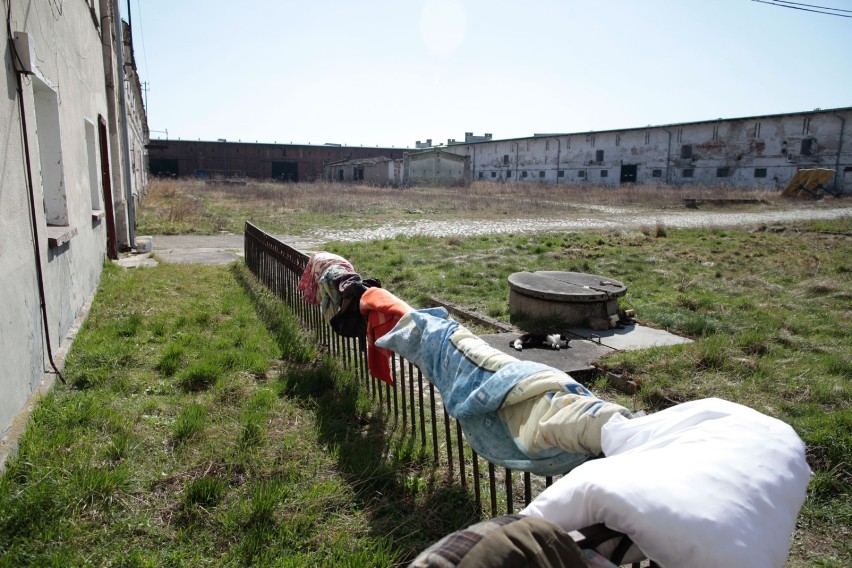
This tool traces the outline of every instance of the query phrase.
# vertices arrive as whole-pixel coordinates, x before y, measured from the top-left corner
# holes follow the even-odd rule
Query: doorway
[[[623,164],[621,167],[620,179],[620,183],[635,183],[637,178],[637,164]]]

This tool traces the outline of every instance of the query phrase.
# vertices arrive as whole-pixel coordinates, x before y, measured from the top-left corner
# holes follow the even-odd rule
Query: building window
[[[36,126],[43,192],[43,203],[47,225],[68,226],[69,222],[62,158],[58,95],[50,86],[34,76],[32,82],[36,120]]]
[[[801,155],[811,155],[815,154],[816,146],[816,140],[813,138],[806,138],[801,141]]]
[[[687,178],[692,178],[694,175],[694,169],[690,168],[688,168],[682,170],[682,177]]]
[[[478,176],[480,179],[483,178],[483,172],[479,172],[478,175]]]
[[[506,173],[506,178],[510,178],[512,177],[512,173],[511,170],[508,170]]]
[[[509,165],[509,159],[510,159],[508,154],[505,154],[503,157],[503,165]]]
[[[603,177],[608,177],[608,170],[601,170],[600,173],[600,177],[605,178]]]
[[[546,177],[545,176],[545,172],[544,171],[540,171],[539,173],[539,177],[542,178]]]
[[[652,177],[658,178],[662,177],[662,170],[660,169],[653,169],[652,172]]]
[[[496,172],[494,171],[491,172],[491,177],[494,178],[496,177]]]
[[[603,162],[604,158],[604,150],[596,150],[595,159],[598,163],[599,163]]]
[[[522,177],[526,178],[528,176],[528,172],[527,171],[523,171],[522,173]]]
[[[721,168],[717,168],[716,175],[716,177],[728,177],[729,175],[729,168],[725,167],[719,167]]]
[[[98,164],[98,150],[95,133],[95,127],[94,123],[88,120],[84,120],[85,142],[87,157],[91,208],[94,212],[102,209],[101,202],[100,180]]]
[[[766,178],[767,176],[767,168],[755,168],[754,173],[754,177],[757,178]]]
[[[690,144],[684,144],[681,148],[681,159],[688,159],[692,158],[692,145]]]
[[[557,177],[562,178],[564,177],[564,170],[558,170],[557,173]]]
[[[585,178],[586,176],[586,171],[584,170],[580,170],[577,172],[577,176],[580,178]]]

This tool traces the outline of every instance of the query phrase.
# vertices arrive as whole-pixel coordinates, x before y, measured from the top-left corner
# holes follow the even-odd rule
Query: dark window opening
[[[597,162],[603,162],[604,158],[604,150],[597,150],[595,156],[597,157],[595,158]]]
[[[658,178],[662,177],[662,170],[660,169],[653,169],[652,172],[652,177],[654,177]]]
[[[290,182],[295,182],[299,181],[298,162],[287,162],[273,161],[271,164],[271,174],[273,179]]]
[[[608,177],[608,170],[601,170],[600,173],[600,177]]]
[[[507,171],[506,174],[506,178],[510,178],[512,177],[512,173],[511,171]]]
[[[503,156],[503,165],[509,165],[509,155],[507,154]]]
[[[564,177],[564,170],[558,170],[557,173],[557,177],[561,177],[560,178]]]
[[[539,173],[539,177],[542,178],[546,177],[545,176],[545,172],[544,171],[540,171]]]
[[[479,178],[483,178],[483,172],[479,172],[478,175]]]
[[[528,172],[527,171],[523,171],[522,173],[522,177],[526,178],[528,176]]]
[[[767,176],[767,168],[755,168],[754,173],[754,177],[757,178],[766,178]]]
[[[692,178],[694,175],[694,169],[690,168],[689,168],[682,170],[682,177],[687,178]]]
[[[816,153],[816,139],[811,138],[801,140],[801,155],[812,155]]]
[[[491,172],[491,177],[494,178],[496,177],[496,172],[494,171]]]
[[[730,172],[729,173],[729,168],[725,167],[720,167],[722,168],[717,168],[716,175],[716,177],[728,177]]]
[[[342,169],[338,169],[337,172],[337,180],[339,181],[343,181],[344,177],[344,170]]]
[[[692,145],[690,144],[686,144],[681,147],[681,159],[688,159],[692,158]]]
[[[586,171],[584,170],[579,170],[577,174],[579,178],[585,178],[586,174]]]

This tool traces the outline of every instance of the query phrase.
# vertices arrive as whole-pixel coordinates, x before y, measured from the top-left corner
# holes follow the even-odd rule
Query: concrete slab
[[[511,347],[511,342],[519,337],[519,333],[501,333],[497,334],[480,335],[489,345],[520,360],[542,363],[570,374],[586,372],[593,369],[592,363],[598,360],[607,354],[615,352],[610,348],[584,339],[570,339],[568,348],[557,350],[545,348],[527,348],[519,352]]]
[[[615,350],[628,351],[654,347],[669,346],[687,343],[692,343],[691,339],[675,335],[666,331],[635,324],[624,326],[620,329],[614,329],[603,331],[593,331],[586,329],[569,329],[572,334],[589,339],[595,336],[599,337],[601,344]]]
[[[619,351],[625,351],[689,343],[693,340],[669,333],[665,331],[638,325],[631,325],[618,329],[596,332],[586,329],[572,329],[568,348],[557,350],[545,348],[527,348],[522,351],[516,351],[510,344],[519,337],[520,333],[504,333],[479,335],[491,346],[520,360],[538,362],[569,373],[578,374],[594,370],[594,364],[607,355]]]
[[[243,255],[243,251],[239,249],[205,248],[181,249],[155,249],[156,256],[165,263],[178,264],[196,264],[213,265],[228,264],[238,261]]]
[[[120,259],[114,261],[114,263],[124,268],[140,268],[157,266],[159,263],[152,257],[152,253],[145,253],[141,254],[133,254],[119,258]]]

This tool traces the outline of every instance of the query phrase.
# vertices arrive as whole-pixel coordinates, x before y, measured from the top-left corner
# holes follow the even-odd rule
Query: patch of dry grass
[[[328,182],[298,183],[249,182],[245,185],[227,185],[194,180],[155,180],[150,185],[139,211],[139,233],[144,234],[214,234],[220,231],[240,232],[246,219],[273,233],[298,235],[320,226],[331,229],[369,226],[424,217],[437,218],[493,219],[511,217],[546,218],[561,217],[571,213],[594,211],[617,214],[619,207],[650,209],[682,208],[684,199],[760,199],[764,206],[779,203],[778,193],[773,191],[694,185],[681,187],[661,185],[630,185],[610,186],[531,183],[502,183],[474,182],[467,188],[422,186],[398,188]],[[658,236],[664,236],[664,226],[648,229]]]

